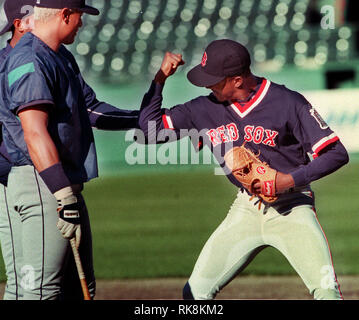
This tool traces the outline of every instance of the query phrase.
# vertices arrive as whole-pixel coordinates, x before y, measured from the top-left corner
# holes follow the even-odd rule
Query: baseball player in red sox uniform
[[[162,109],[162,92],[166,79],[174,73],[183,62],[181,54],[166,53],[160,69],[143,100],[139,122],[149,141],[159,137],[160,130],[168,129],[176,131],[195,129],[202,134],[203,144],[209,147],[231,182],[238,187],[238,194],[224,220],[212,234],[202,249],[191,275],[183,290],[183,299],[213,299],[219,291],[244,269],[261,250],[269,246],[276,248],[285,256],[301,278],[315,299],[342,299],[342,295],[337,281],[327,240],[317,218],[313,193],[310,187],[311,182],[335,171],[348,162],[348,154],[338,137],[327,125],[311,105],[302,95],[283,86],[252,74],[250,68],[251,60],[247,49],[239,43],[231,40],[224,39],[211,42],[206,49],[201,63],[192,69],[187,76],[192,84],[210,89],[211,93],[167,109]],[[275,180],[277,201],[268,203],[258,196],[261,184],[256,183],[251,193],[242,186],[227,167],[223,158],[227,151],[236,146],[244,144],[272,168],[278,171]],[[149,121],[155,121],[157,126],[149,125]]]

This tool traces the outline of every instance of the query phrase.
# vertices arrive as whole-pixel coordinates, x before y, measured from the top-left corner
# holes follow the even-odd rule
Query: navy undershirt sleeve
[[[96,95],[92,88],[86,83],[80,73],[78,76],[81,84],[91,125],[94,128],[102,130],[126,130],[134,128],[138,128],[138,120],[139,110],[128,110],[120,109],[114,106],[104,102],[99,101],[96,97]]]

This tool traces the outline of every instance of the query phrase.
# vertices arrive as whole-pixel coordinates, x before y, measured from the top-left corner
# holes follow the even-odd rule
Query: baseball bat
[[[73,253],[75,262],[77,269],[84,297],[84,300],[92,300],[90,295],[85,276],[82,265],[80,256],[78,250],[76,246],[76,242],[75,238],[70,239],[70,241]]]

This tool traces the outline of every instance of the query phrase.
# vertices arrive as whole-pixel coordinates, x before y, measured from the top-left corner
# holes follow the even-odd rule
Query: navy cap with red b
[[[9,31],[10,31],[15,19],[21,19],[28,15],[33,13],[33,11],[29,10],[28,6],[31,6],[33,10],[33,7],[36,0],[7,0],[2,2],[0,5],[0,36]]]
[[[99,15],[99,10],[93,7],[86,5],[85,0],[36,0],[36,2],[35,6],[38,7],[46,8],[59,9],[67,8],[72,9],[77,9],[85,13],[92,15]]]
[[[239,76],[249,69],[251,62],[250,56],[248,50],[240,43],[232,40],[224,39],[219,40],[215,40],[208,45],[203,55],[201,63],[189,71],[187,75],[188,80],[193,84],[200,87],[207,87],[212,86],[220,82],[227,77],[235,76]]]

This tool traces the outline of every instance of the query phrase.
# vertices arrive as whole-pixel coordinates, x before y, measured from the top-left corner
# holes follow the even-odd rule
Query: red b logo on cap
[[[208,53],[204,52],[201,63],[202,67],[206,66],[207,60],[207,54]]]

